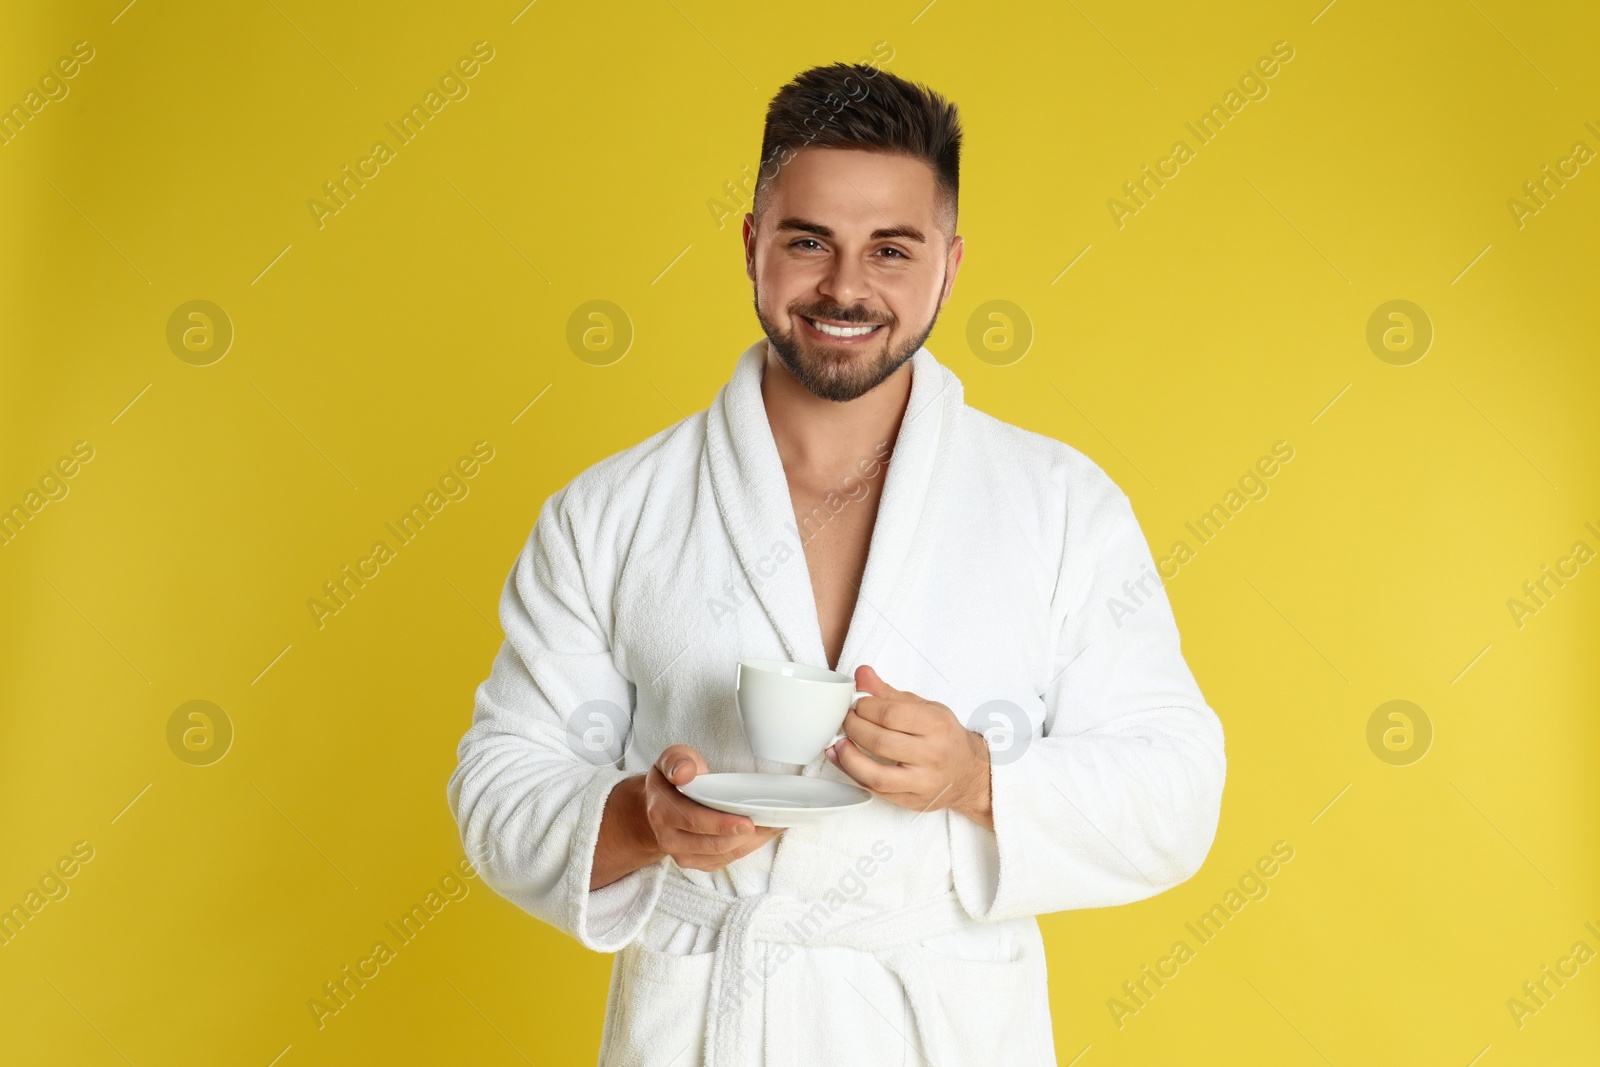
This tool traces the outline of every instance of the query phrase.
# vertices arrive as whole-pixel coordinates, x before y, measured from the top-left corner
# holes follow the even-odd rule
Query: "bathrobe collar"
[[[827,667],[814,593],[788,486],[760,393],[767,343],[764,337],[741,354],[730,381],[722,388],[709,409],[706,424],[707,459],[715,498],[745,580],[769,617],[791,661]],[[961,381],[923,346],[911,357],[912,379],[908,405],[891,455],[869,547],[865,571],[836,669],[847,674],[877,654],[889,632],[891,619],[921,567],[925,553],[936,532],[935,518],[946,491],[952,443],[959,426],[964,394]]]

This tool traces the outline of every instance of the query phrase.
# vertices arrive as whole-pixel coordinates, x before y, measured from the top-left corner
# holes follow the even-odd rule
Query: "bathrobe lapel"
[[[784,473],[766,416],[760,390],[766,341],[761,340],[741,354],[731,379],[719,392],[706,416],[706,456],[714,497],[746,587],[752,591],[771,622],[789,660],[822,666],[824,659],[813,594]]]
[[[705,455],[712,491],[739,570],[776,634],[784,656],[798,662],[826,667],[815,597],[790,494],[759,389],[767,347],[764,340],[748,348],[707,413]],[[948,512],[949,484],[957,457],[955,438],[962,421],[963,391],[958,378],[922,347],[913,355],[910,397],[891,455],[869,545],[866,566],[837,668],[846,674],[877,656],[889,636],[911,628],[897,615],[939,540],[943,525],[958,518]],[[749,941],[748,927],[770,896],[739,894],[735,914],[721,926],[711,980],[704,1053],[708,1065],[761,1061],[760,1042],[788,1032],[796,1024],[790,1005],[804,1001],[799,964],[766,978]],[[784,837],[770,854],[765,887],[780,900],[793,900],[796,889],[811,883],[818,844]],[[821,755],[799,771],[806,776],[844,777]],[[773,997],[743,992],[746,978],[759,984],[775,983]],[[755,770],[791,774],[792,767],[756,759]],[[769,655],[774,653],[742,641],[739,655]],[[915,1002],[924,1013],[936,1002],[923,997]],[[935,1035],[918,1031],[925,1048]]]
[[[748,348],[709,410],[706,427],[706,455],[715,500],[744,577],[777,632],[788,659],[826,667],[815,598],[783,467],[759,391],[767,345],[764,339]],[[877,653],[891,629],[892,620],[937,533],[937,518],[948,479],[948,459],[963,400],[962,383],[924,347],[913,354],[909,403],[891,457],[869,547],[866,568],[837,668],[847,674]],[[789,550],[782,562],[774,562],[780,544]]]

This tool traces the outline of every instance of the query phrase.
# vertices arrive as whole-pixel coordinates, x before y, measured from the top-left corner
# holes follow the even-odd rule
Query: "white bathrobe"
[[[616,953],[599,1058],[602,1065],[1055,1064],[1039,913],[1137,902],[1195,874],[1214,840],[1226,767],[1221,726],[1183,660],[1174,618],[1128,498],[1096,464],[1069,446],[966,407],[961,382],[924,347],[913,356],[909,404],[891,456],[861,586],[837,670],[870,663],[888,684],[945,704],[991,742],[993,831],[945,809],[918,814],[883,801],[796,829],[715,874],[680,869],[668,858],[593,892],[587,887],[606,795],[676,742],[701,750],[712,769],[845,777],[822,756],[804,768],[754,758],[732,700],[735,663],[748,656],[826,665],[816,606],[790,495],[759,391],[766,340],[746,350],[710,407],[589,468],[547,499],[504,587],[499,612],[507,637],[482,685],[447,793],[467,850],[490,887],[593,950]]]

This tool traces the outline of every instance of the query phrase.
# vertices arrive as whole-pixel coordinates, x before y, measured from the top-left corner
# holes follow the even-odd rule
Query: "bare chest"
[[[790,482],[791,497],[811,580],[827,667],[835,670],[848,630],[864,572],[881,493],[882,476],[869,482],[863,479],[852,481],[853,492],[821,491]]]

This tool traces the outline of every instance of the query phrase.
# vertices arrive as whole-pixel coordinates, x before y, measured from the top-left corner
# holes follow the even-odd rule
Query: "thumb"
[[[887,684],[870,665],[863,664],[856,669],[855,676],[857,688],[880,698],[886,698],[900,693],[900,691]]]
[[[657,765],[669,782],[675,785],[684,785],[691,781],[698,775],[708,773],[709,768],[703,755],[690,745],[675,744],[664,750],[658,760]]]

